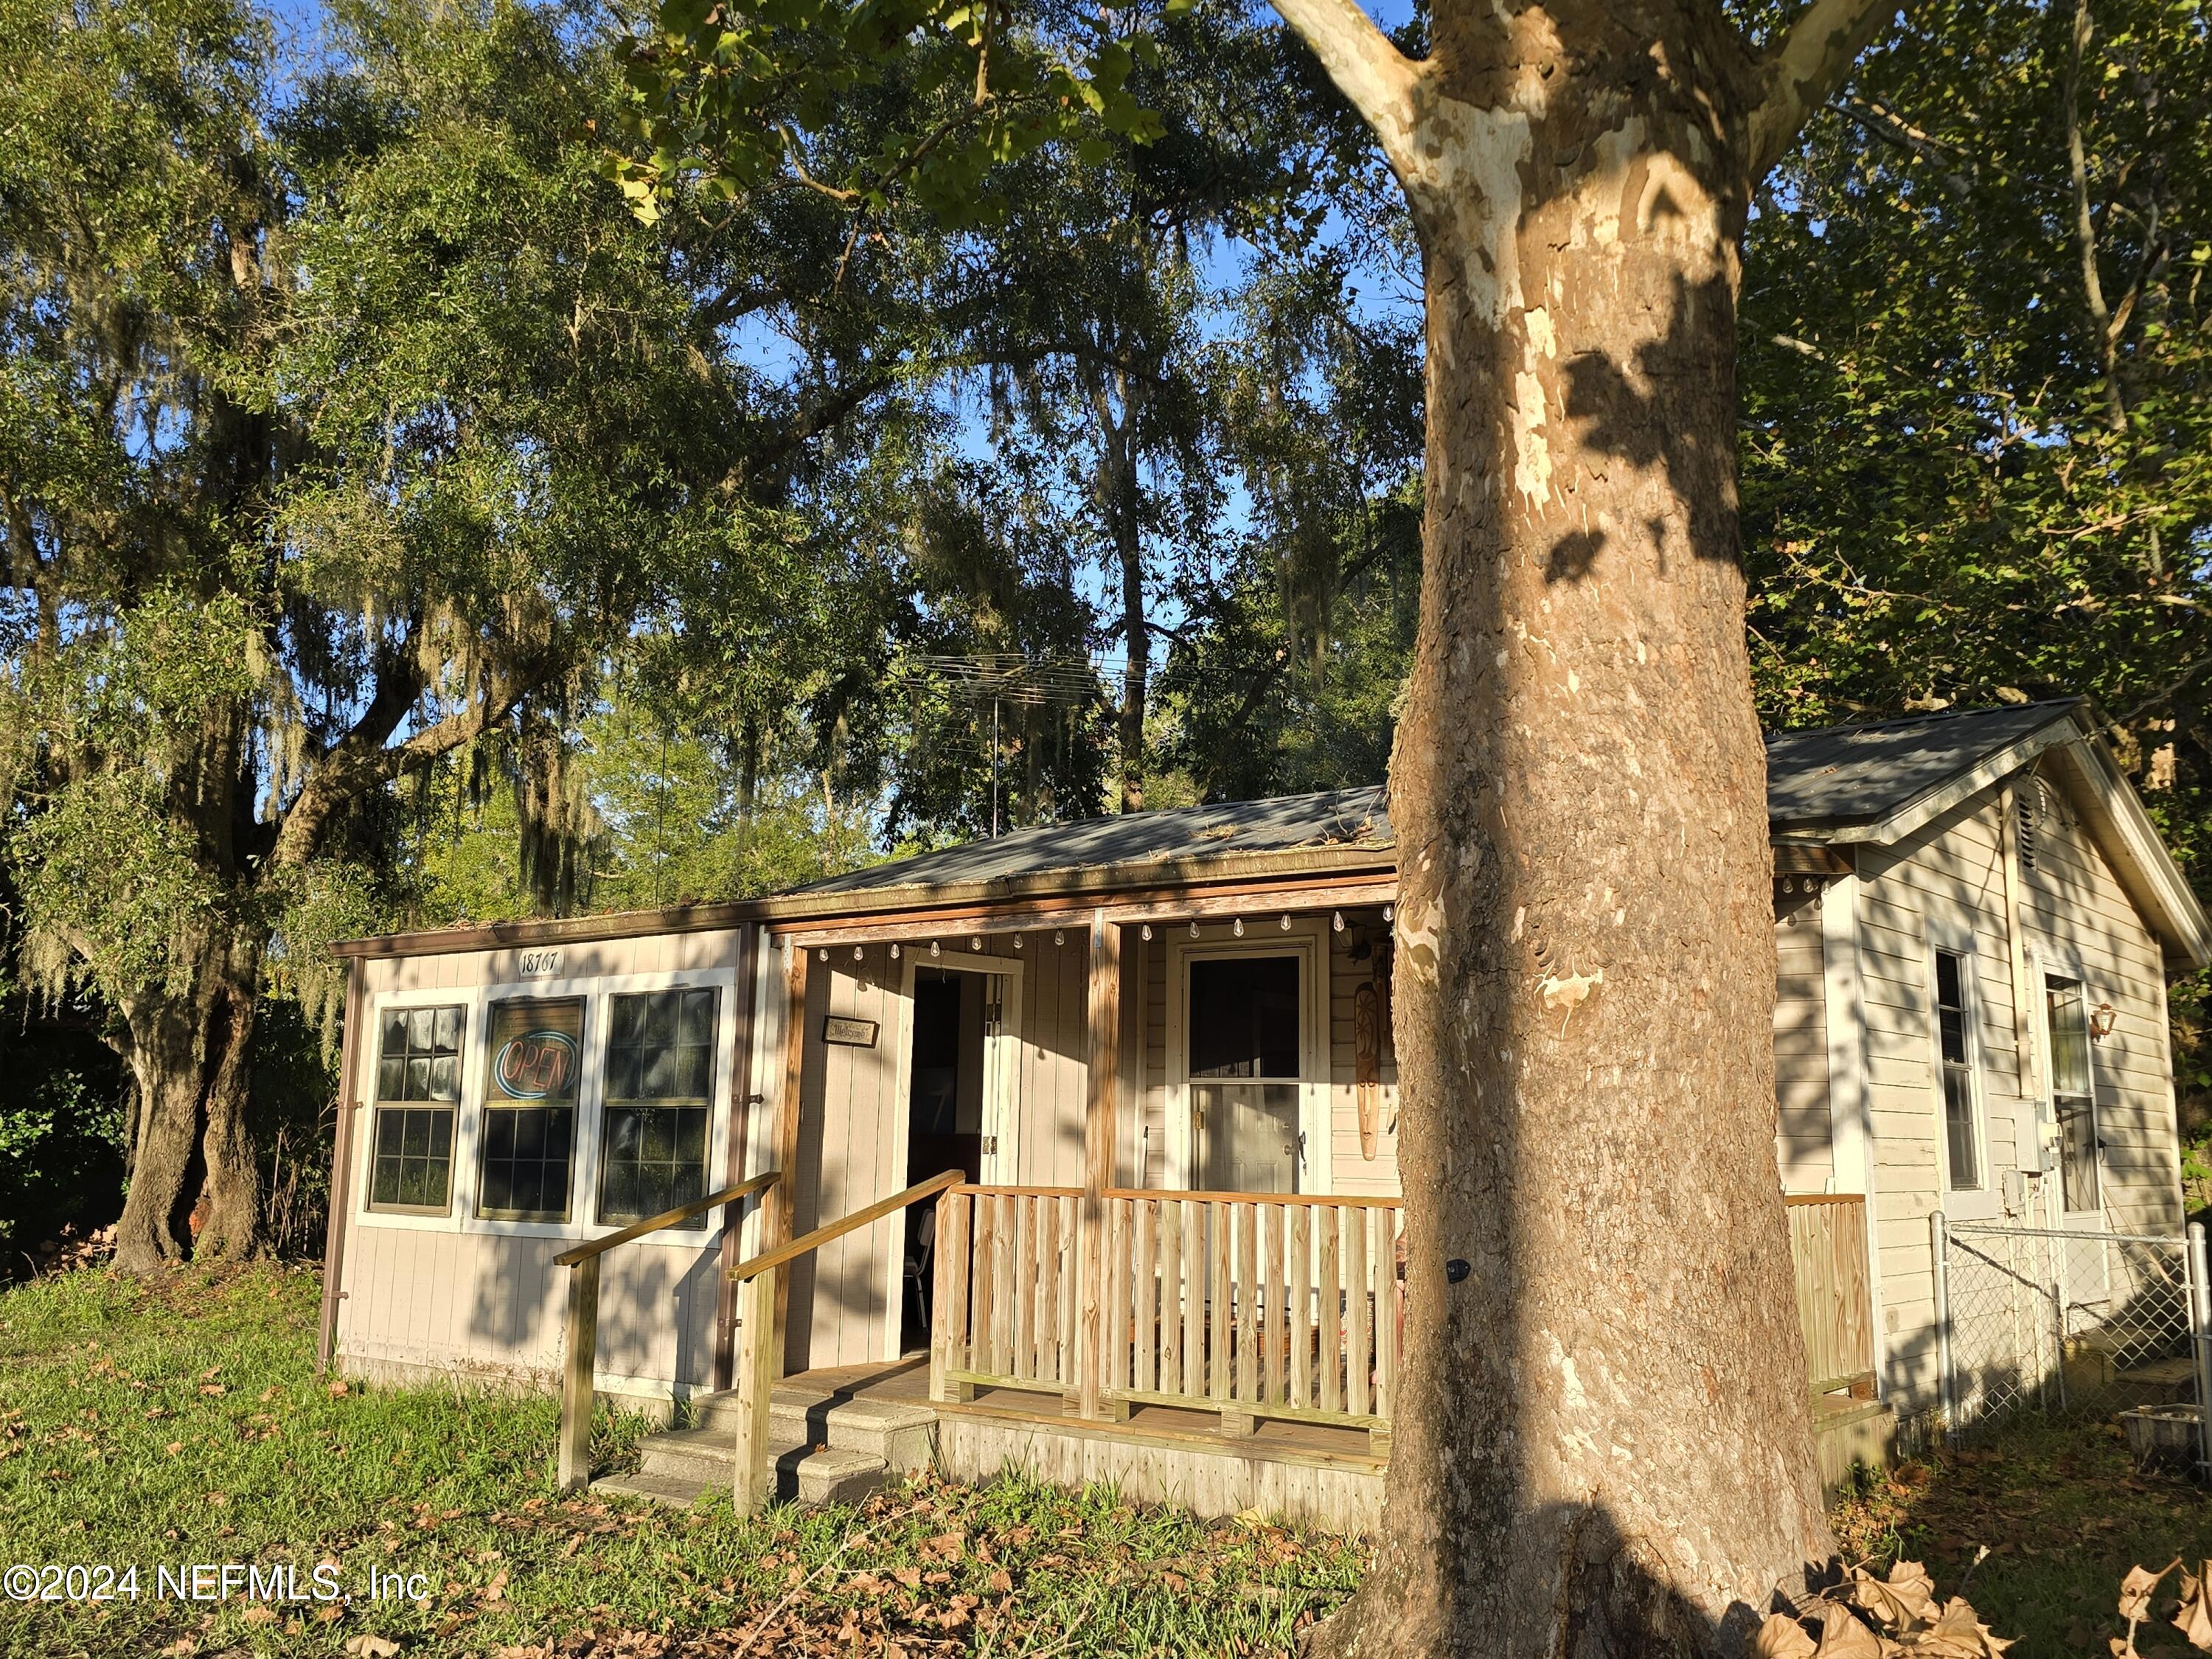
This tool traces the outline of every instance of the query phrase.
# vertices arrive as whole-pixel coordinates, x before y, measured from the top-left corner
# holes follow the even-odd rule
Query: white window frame
[[[604,1046],[611,1024],[611,999],[616,995],[682,988],[718,988],[714,1089],[710,1103],[707,1177],[708,1191],[719,1187],[726,1163],[733,1109],[747,1091],[734,1073],[739,994],[733,966],[550,980],[503,980],[493,984],[380,993],[368,1001],[368,1057],[355,1079],[352,1106],[368,1114],[368,1136],[373,1146],[375,1043],[387,1009],[460,1005],[466,1022],[460,1101],[457,1103],[449,1212],[441,1215],[374,1209],[368,1204],[373,1155],[358,1157],[349,1182],[353,1224],[364,1227],[582,1243],[611,1235],[629,1224],[595,1221],[604,1118]],[[550,1000],[580,997],[585,1001],[583,1054],[579,1080],[569,1220],[560,1222],[500,1220],[479,1216],[480,1147],[490,1054],[487,1052],[493,1005],[510,1000]],[[664,1230],[635,1241],[641,1247],[702,1251],[720,1246],[726,1218],[717,1210],[703,1231]]]
[[[2001,1211],[2002,1183],[1992,1164],[1988,1123],[1985,1047],[1982,1030],[1984,1003],[1981,990],[1978,944],[1972,927],[1962,918],[1929,916],[1927,922],[1924,996],[1928,1028],[1929,1059],[1936,1145],[1938,1204],[1956,1219],[1996,1219]],[[1979,1164],[1978,1187],[1957,1188],[1953,1185],[1949,1149],[1948,1101],[1945,1090],[1936,958],[1939,952],[1958,957],[1960,963],[1960,991],[1972,1134]]]
[[[1324,918],[1294,921],[1290,930],[1281,929],[1278,917],[1263,913],[1245,921],[1245,937],[1236,938],[1228,924],[1206,926],[1196,939],[1182,927],[1167,942],[1167,1190],[1190,1190],[1196,1161],[1188,1049],[1191,961],[1297,957],[1301,963],[1300,1103],[1299,1125],[1304,1141],[1304,1166],[1299,1172],[1298,1192],[1316,1194],[1333,1194],[1332,1097],[1328,1036],[1330,957]]]

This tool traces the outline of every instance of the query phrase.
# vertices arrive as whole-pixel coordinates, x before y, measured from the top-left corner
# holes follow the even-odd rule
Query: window
[[[1935,954],[1938,1033],[1950,1188],[1954,1190],[1975,1190],[1983,1185],[1971,1046],[1972,1038],[1966,960],[1960,953],[1939,950]]]
[[[642,1219],[696,1200],[704,1195],[717,1003],[714,990],[686,988],[613,997],[611,1001],[598,1219],[617,1223]],[[704,1214],[680,1225],[703,1230]]]
[[[483,1123],[482,1177],[477,1212],[486,1218],[557,1222],[568,1219],[584,1006],[581,998],[554,1000],[506,1000],[494,1004],[489,1024],[489,1060]]]
[[[1301,968],[1297,957],[1194,958],[1189,963],[1188,1070],[1192,1125],[1200,1189],[1245,1192],[1296,1192],[1301,1158]]]
[[[449,1206],[454,1119],[459,1094],[464,1010],[459,1006],[388,1010],[383,1018],[376,1080],[374,1146],[369,1201],[374,1207],[444,1212]]]
[[[2068,1212],[2095,1212],[2100,1206],[2095,1106],[2085,991],[2080,981],[2047,976],[2045,982],[2046,1016],[2051,1077],[2052,1103],[2059,1127],[2062,1200]]]

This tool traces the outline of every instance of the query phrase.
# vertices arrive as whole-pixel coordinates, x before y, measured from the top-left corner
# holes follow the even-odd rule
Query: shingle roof
[[[1772,830],[1801,831],[1880,822],[2022,741],[2068,721],[2081,700],[2072,698],[2006,708],[1915,715],[1874,724],[1777,733],[1767,738],[1769,813]]]
[[[1340,847],[1383,849],[1392,845],[1381,787],[1370,787],[1260,800],[1166,810],[1036,827],[849,872],[796,890],[809,895],[863,892],[891,886],[940,886],[1037,875],[1055,871],[1218,858],[1224,854]]]
[[[795,890],[810,896],[1000,881],[1063,871],[1212,859],[1234,852],[1262,853],[1337,847],[1380,850],[1393,845],[1383,788],[1367,787],[1111,817],[1032,828],[860,870]],[[2008,708],[1917,715],[1874,724],[1778,733],[1767,738],[1770,821],[1775,830],[1804,830],[1878,822],[2023,739],[2069,718],[2078,698]]]

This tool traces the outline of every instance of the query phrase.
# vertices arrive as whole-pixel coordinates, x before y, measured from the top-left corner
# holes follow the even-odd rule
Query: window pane
[[[524,1102],[572,1103],[574,1099],[580,1053],[584,1004],[580,998],[554,1000],[510,1000],[495,1005],[491,1024],[491,1091],[496,1097]]]
[[[434,1009],[417,1009],[410,1012],[407,1019],[407,1046],[411,1054],[428,1054],[434,1046],[435,1025],[438,1011]]]
[[[457,1103],[459,1098],[459,1066],[458,1056],[447,1054],[434,1058],[430,1063],[429,1098],[444,1103]]]
[[[1939,1005],[1957,1009],[1962,1003],[1960,966],[1959,957],[1952,952],[1938,951],[1936,957],[1938,999]]]
[[[687,1044],[703,1045],[710,1042],[714,994],[710,991],[691,991],[684,994],[683,1015],[680,1040]]]
[[[454,1112],[445,1107],[380,1107],[375,1114],[374,1138],[376,1155],[372,1172],[371,1205],[443,1210],[447,1205],[450,1185],[450,1149]]]
[[[1300,1074],[1299,961],[1296,957],[1193,960],[1189,967],[1190,1021],[1188,1073],[1194,1078],[1297,1078]]]
[[[2046,1000],[2049,1037],[2051,1049],[2052,1085],[2054,1095],[2086,1097],[2092,1091],[2086,1003],[2082,985],[2078,981],[2052,979],[2046,981]]]
[[[404,1054],[395,1053],[387,1054],[379,1062],[376,1097],[380,1100],[397,1100],[404,1098],[405,1065]]]
[[[443,1054],[457,1054],[459,1048],[462,1010],[457,1006],[438,1009],[435,1025],[434,1042],[437,1052]]]
[[[1970,1080],[1966,1067],[1947,1066],[1943,1070],[1950,1182],[1954,1189],[1976,1189],[1981,1184]]]

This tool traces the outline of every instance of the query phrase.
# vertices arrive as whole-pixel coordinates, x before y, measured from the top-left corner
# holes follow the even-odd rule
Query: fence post
[[[2212,1285],[2208,1285],[2206,1236],[2203,1223],[2191,1221],[2187,1225],[2186,1277],[2189,1294],[2192,1352],[2199,1415],[2200,1465],[2212,1469]]]
[[[1955,1431],[1958,1426],[1956,1401],[1952,1365],[1948,1261],[1948,1229],[1945,1213],[1940,1209],[1932,1212],[1929,1217],[1934,1279],[1934,1316],[1938,1344],[1939,1380],[1947,1431]]]

